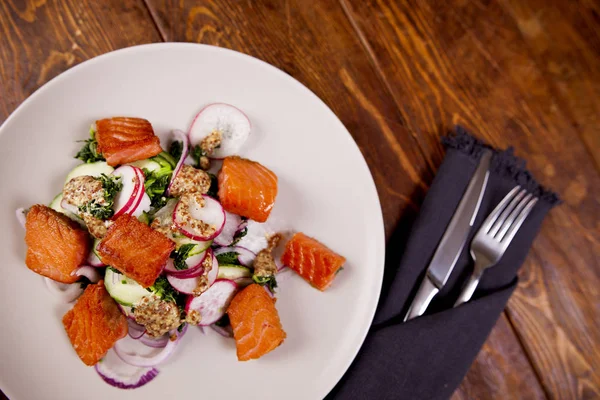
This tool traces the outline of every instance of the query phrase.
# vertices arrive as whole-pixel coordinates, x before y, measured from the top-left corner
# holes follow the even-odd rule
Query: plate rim
[[[377,295],[372,297],[369,306],[370,311],[365,325],[359,335],[360,340],[344,363],[336,378],[323,387],[327,390],[321,394],[324,399],[340,381],[351,366],[363,345],[370,328],[379,304],[384,275],[386,246],[385,235],[385,228],[380,198],[371,170],[363,154],[353,136],[340,119],[327,104],[308,87],[288,73],[269,63],[251,55],[235,50],[212,45],[186,42],[159,42],[130,46],[110,51],[86,60],[62,72],[38,88],[16,107],[0,126],[0,135],[5,134],[13,119],[32,102],[44,92],[58,84],[72,74],[98,62],[113,58],[125,53],[132,53],[148,51],[158,51],[162,48],[172,49],[177,48],[221,52],[230,54],[265,67],[273,73],[279,75],[309,95],[327,113],[331,115],[336,122],[347,134],[346,138],[358,153],[364,167],[367,171],[370,178],[368,185],[369,190],[373,191],[378,209],[375,223],[379,226],[378,233],[374,236],[375,243],[376,259],[374,263],[378,269],[377,280],[373,283],[377,290]],[[3,384],[2,390],[10,399],[10,389]]]

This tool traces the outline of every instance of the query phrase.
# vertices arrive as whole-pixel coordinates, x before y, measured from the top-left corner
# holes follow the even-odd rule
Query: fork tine
[[[512,211],[502,224],[500,229],[494,237],[500,242],[510,227],[517,219],[521,212],[531,199],[534,196],[531,194],[527,194],[527,196],[519,201],[519,202]]]
[[[537,202],[539,198],[535,197],[530,200],[522,211],[519,215],[517,220],[510,226],[510,228],[504,237],[500,238],[501,242],[505,247],[508,246],[516,234],[520,227],[527,217]]]
[[[503,211],[488,233],[490,236],[495,237],[503,224],[511,213],[521,200],[526,194],[526,190],[519,190],[519,193],[515,196],[512,199],[508,205]]]
[[[487,233],[490,229],[504,208],[505,208],[506,204],[510,202],[520,188],[520,186],[515,186],[503,199],[495,208],[486,219],[481,226],[480,231]]]

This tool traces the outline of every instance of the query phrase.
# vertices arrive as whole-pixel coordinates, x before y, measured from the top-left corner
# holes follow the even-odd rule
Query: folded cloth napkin
[[[504,308],[518,281],[517,273],[525,258],[546,214],[559,200],[555,194],[539,185],[525,168],[525,162],[515,157],[511,148],[504,151],[493,150],[489,179],[479,212],[468,239],[469,243],[487,216],[517,183],[540,198],[498,264],[486,271],[472,299],[456,308],[452,307],[473,267],[467,244],[463,250],[447,283],[430,305],[425,315],[406,322],[402,322],[434,252],[476,168],[483,149],[488,147],[458,126],[456,133],[441,139],[448,150],[422,205],[419,215],[414,223],[399,265],[386,265],[386,276],[391,275],[388,289],[383,292],[372,327],[356,359],[343,378],[329,395],[327,399],[389,399],[432,400],[449,398],[462,380]],[[388,243],[388,252],[394,252],[394,243]]]

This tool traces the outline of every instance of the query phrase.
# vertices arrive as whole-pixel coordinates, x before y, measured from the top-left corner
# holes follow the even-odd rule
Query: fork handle
[[[482,276],[482,272],[476,270],[470,277],[468,281],[454,305],[456,307],[470,300],[474,292],[477,287]]]

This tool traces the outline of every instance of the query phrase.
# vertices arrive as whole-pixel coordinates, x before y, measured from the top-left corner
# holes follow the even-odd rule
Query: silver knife
[[[424,313],[433,298],[446,283],[453,269],[460,254],[475,220],[488,181],[490,160],[492,155],[491,151],[485,150],[479,162],[478,166],[465,191],[445,231],[431,260],[425,276],[411,305],[405,317],[404,321],[420,316]]]

